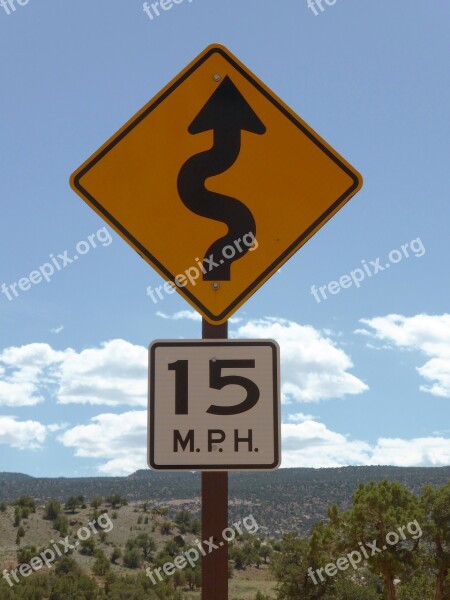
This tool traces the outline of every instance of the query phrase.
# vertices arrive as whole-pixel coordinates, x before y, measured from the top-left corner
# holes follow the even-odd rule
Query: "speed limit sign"
[[[279,346],[274,340],[160,340],[152,343],[149,349],[149,428],[148,461],[151,468],[157,470],[272,470],[278,468],[280,461],[280,404],[279,381]]]

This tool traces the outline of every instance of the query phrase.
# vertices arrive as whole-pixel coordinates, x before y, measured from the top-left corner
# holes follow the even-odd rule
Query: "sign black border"
[[[239,471],[260,470],[264,471],[275,470],[280,467],[281,453],[280,444],[281,440],[280,433],[279,400],[279,346],[275,341],[269,340],[192,340],[176,340],[170,341],[156,340],[149,347],[149,387],[148,434],[148,466],[152,469],[158,471]],[[184,346],[194,347],[199,346],[221,347],[226,346],[268,346],[272,348],[273,382],[273,388],[274,396],[273,400],[274,434],[275,449],[274,462],[269,465],[248,465],[244,464],[234,465],[158,465],[152,460],[154,456],[155,406],[155,379],[152,375],[155,371],[155,354],[157,349],[161,347],[181,347]]]
[[[219,315],[215,315],[187,289],[177,286],[181,293],[188,297],[195,306],[213,323],[221,322],[231,315],[236,306],[249,297],[263,280],[275,272],[289,255],[301,247],[303,240],[313,233],[328,216],[339,207],[344,204],[358,186],[360,182],[357,176],[298,120],[292,115],[248,73],[237,63],[220,47],[212,47],[180,77],[143,112],[139,115],[116,137],[81,170],[75,175],[73,182],[75,188],[112,224],[137,248],[139,253],[143,255],[165,275],[168,280],[176,284],[175,276],[154,256],[97,201],[82,185],[80,181],[85,174],[127,135],[214,53],[218,53],[229,63],[279,110],[354,181],[352,185],[266,269]]]

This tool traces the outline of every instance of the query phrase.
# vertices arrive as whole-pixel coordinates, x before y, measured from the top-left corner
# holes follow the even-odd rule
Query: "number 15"
[[[223,406],[211,405],[206,412],[210,414],[227,416],[240,414],[251,410],[257,403],[260,397],[260,391],[257,385],[251,379],[237,375],[222,375],[222,369],[230,369],[255,368],[255,360],[214,360],[209,360],[210,388],[220,390],[229,385],[237,385],[242,387],[246,390],[247,394],[246,398],[239,404],[231,406]],[[189,414],[189,401],[188,397],[189,379],[189,375],[188,360],[179,360],[168,365],[168,370],[175,371],[175,415],[185,415]]]

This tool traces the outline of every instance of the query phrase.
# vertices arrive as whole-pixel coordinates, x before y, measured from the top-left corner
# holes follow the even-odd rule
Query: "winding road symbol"
[[[194,135],[212,130],[214,131],[214,142],[212,148],[191,157],[183,164],[178,177],[178,190],[181,200],[188,209],[197,215],[225,223],[228,227],[228,233],[213,243],[206,251],[205,258],[209,257],[219,265],[204,274],[203,280],[229,281],[231,263],[243,257],[250,250],[246,248],[231,258],[226,258],[222,250],[228,245],[233,246],[235,241],[250,233],[256,238],[256,224],[252,212],[239,200],[225,195],[210,191],[204,185],[208,178],[218,175],[230,169],[239,157],[243,130],[260,135],[266,132],[265,126],[227,75],[217,89],[209,99],[188,128],[189,133]]]

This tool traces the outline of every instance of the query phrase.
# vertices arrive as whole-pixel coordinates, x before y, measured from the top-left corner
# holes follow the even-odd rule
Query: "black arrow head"
[[[189,133],[196,134],[211,130],[223,129],[244,130],[258,134],[265,134],[266,128],[259,118],[228,76],[226,76],[224,80],[210,98],[189,127]]]

